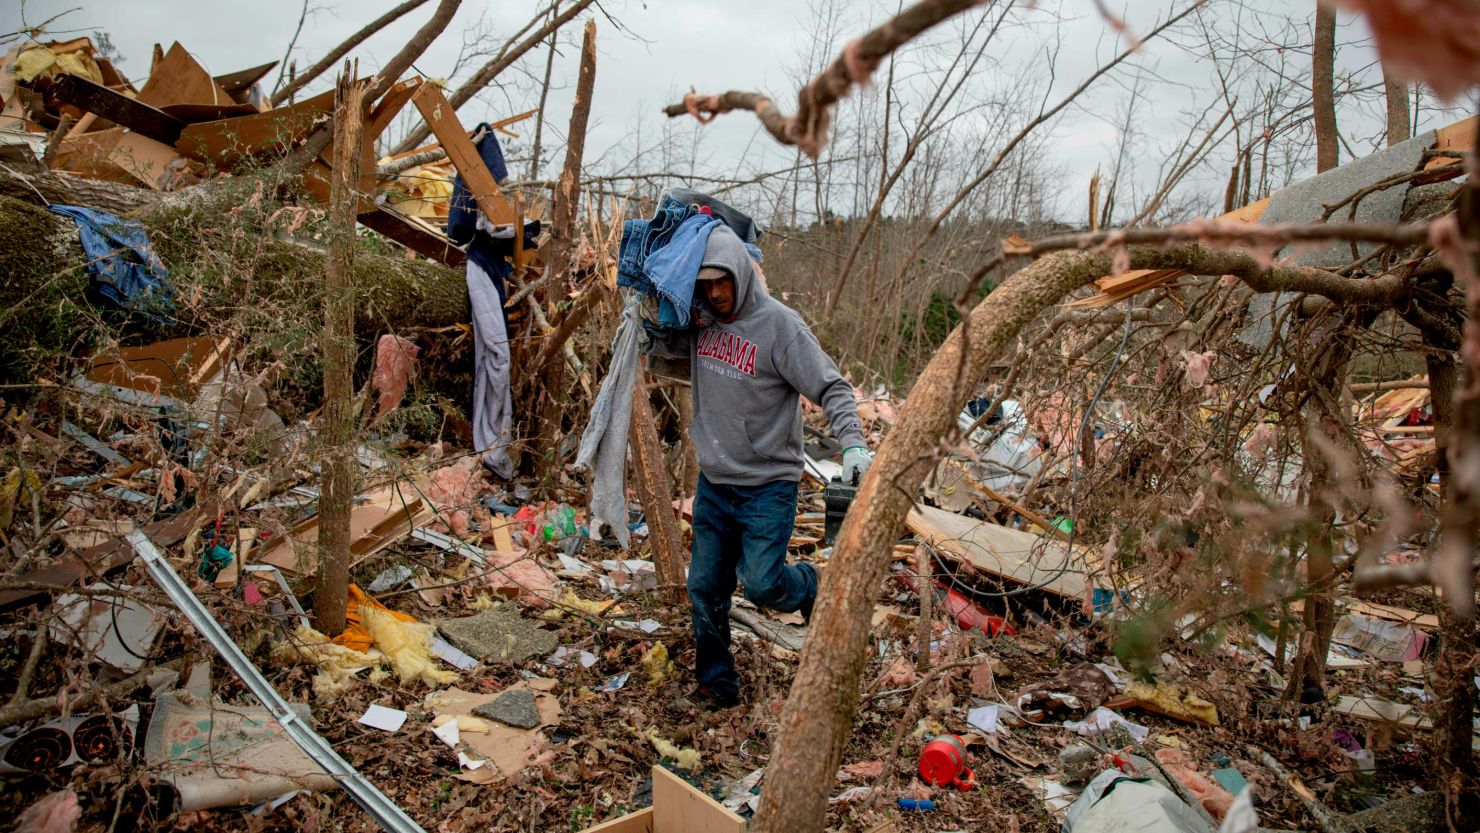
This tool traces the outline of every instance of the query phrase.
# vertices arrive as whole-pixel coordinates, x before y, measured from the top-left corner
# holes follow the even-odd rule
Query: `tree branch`
[[[412,10],[424,4],[428,0],[407,0],[400,5],[387,12],[352,35],[332,50],[319,61],[294,78],[291,82],[272,94],[270,101],[274,107],[278,106],[337,63],[344,55],[374,34]]]
[[[704,123],[721,113],[742,109],[754,112],[770,134],[782,144],[795,145],[813,159],[817,158],[826,142],[830,117],[829,108],[848,93],[854,85],[866,85],[882,59],[926,30],[954,16],[981,4],[982,0],[923,0],[856,40],[849,42],[830,66],[799,91],[797,113],[791,117],[783,116],[768,97],[758,93],[733,91],[709,96],[687,95],[683,102],[663,108],[665,114],[672,118],[688,113]]]
[[[448,97],[454,110],[459,109],[471,99],[501,73],[531,49],[543,42],[549,35],[567,23],[592,4],[595,0],[578,0],[574,4],[511,49],[502,53],[483,67]],[[400,153],[419,147],[431,133],[430,128],[423,125],[411,131],[391,152]],[[548,12],[542,11],[538,14],[542,17]]]

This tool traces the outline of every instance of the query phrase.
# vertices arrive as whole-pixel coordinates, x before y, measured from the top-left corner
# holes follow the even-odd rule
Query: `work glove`
[[[842,458],[842,478],[845,483],[853,485],[859,484],[864,474],[873,462],[873,454],[864,446],[854,446],[845,449]]]

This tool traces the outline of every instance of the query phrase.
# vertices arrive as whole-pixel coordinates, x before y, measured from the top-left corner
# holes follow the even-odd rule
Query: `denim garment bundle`
[[[666,245],[651,254],[646,261],[645,270],[660,297],[658,325],[669,328],[687,328],[689,322],[697,275],[701,267],[710,233],[721,221],[705,213],[692,215],[680,225]]]
[[[170,313],[173,309],[174,288],[167,275],[167,270],[153,250],[143,226],[136,221],[124,219],[107,212],[79,206],[54,204],[47,207],[50,211],[70,218],[77,224],[90,278],[89,293],[106,299],[121,308],[132,311]]]
[[[618,286],[634,288],[645,294],[660,298],[659,326],[685,328],[689,325],[694,286],[709,232],[733,210],[722,205],[701,216],[699,204],[687,204],[673,197],[672,193],[688,194],[693,192],[675,191],[663,196],[653,217],[624,222],[618,269]],[[761,251],[747,239],[745,245],[752,258],[758,262],[762,259]],[[683,243],[682,249],[671,252],[665,250],[676,241]],[[748,234],[754,234],[753,225],[745,218]]]

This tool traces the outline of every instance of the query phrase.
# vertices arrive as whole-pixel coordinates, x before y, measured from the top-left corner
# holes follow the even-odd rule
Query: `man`
[[[709,234],[694,292],[699,312],[697,328],[653,335],[648,352],[689,359],[694,405],[690,431],[701,473],[693,507],[693,552],[688,577],[696,651],[697,695],[719,708],[739,703],[739,681],[730,647],[729,609],[738,577],[747,599],[764,608],[809,616],[817,593],[818,574],[811,564],[786,565],[803,465],[802,423],[799,394],[822,406],[834,436],[843,446],[844,479],[861,476],[872,460],[861,432],[853,392],[799,314],[769,296],[742,241],[726,226],[717,225]]]

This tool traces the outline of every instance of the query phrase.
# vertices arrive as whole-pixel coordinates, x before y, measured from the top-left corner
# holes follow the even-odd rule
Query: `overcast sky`
[[[759,89],[774,96],[783,109],[790,109],[815,26],[814,4],[785,0],[603,0],[604,15],[597,15],[599,55],[592,121],[587,140],[587,160],[612,170],[638,135],[655,137],[666,119],[658,110],[687,90]],[[75,7],[48,28],[57,38],[105,31],[124,60],[119,69],[136,80],[147,74],[153,44],[179,40],[211,73],[220,74],[280,59],[298,24],[304,0],[32,0],[3,12],[5,32],[38,23]],[[1089,0],[1047,0],[1021,12],[1022,25],[1002,41],[1000,62],[982,71],[1011,78],[1029,74],[1051,35],[1063,38],[1056,67],[1055,90],[1067,90],[1123,46]],[[1062,171],[1065,194],[1081,195],[1096,167],[1109,168],[1115,151],[1114,117],[1132,69],[1100,83],[1052,125],[1051,163]],[[1211,86],[1211,65],[1172,43],[1155,40],[1136,58],[1154,92],[1153,117],[1164,125],[1168,143],[1186,130],[1177,120],[1195,107]],[[716,173],[786,166],[794,156],[760,133],[752,116],[734,112],[703,128],[700,166]],[[530,0],[465,0],[448,28],[415,67],[437,78],[450,72],[465,37],[482,24],[502,43],[544,4]],[[292,53],[301,66],[310,63],[398,0],[309,0],[311,10]],[[561,146],[571,103],[580,28],[568,25],[555,66],[556,87],[547,106],[545,148]],[[466,124],[534,108],[538,92],[531,83],[512,82],[489,92],[459,113]],[[431,0],[355,50],[366,74],[388,59],[431,12]],[[1360,68],[1373,60],[1361,20],[1342,15],[1340,68]],[[892,2],[848,2],[835,29],[849,35],[863,32],[897,6]],[[1169,5],[1143,1],[1125,14],[1131,31],[1147,31]],[[546,53],[535,49],[522,60],[521,71],[542,74]],[[1344,114],[1343,128],[1355,133],[1373,126],[1367,114]],[[1059,211],[1069,219],[1082,215],[1082,197],[1064,198]],[[1219,173],[1209,168],[1198,187],[1217,190]],[[1307,14],[1313,2],[1289,2],[1290,13]],[[517,129],[527,138],[533,127],[527,122]],[[1280,0],[1264,0],[1263,6],[1280,8]]]

